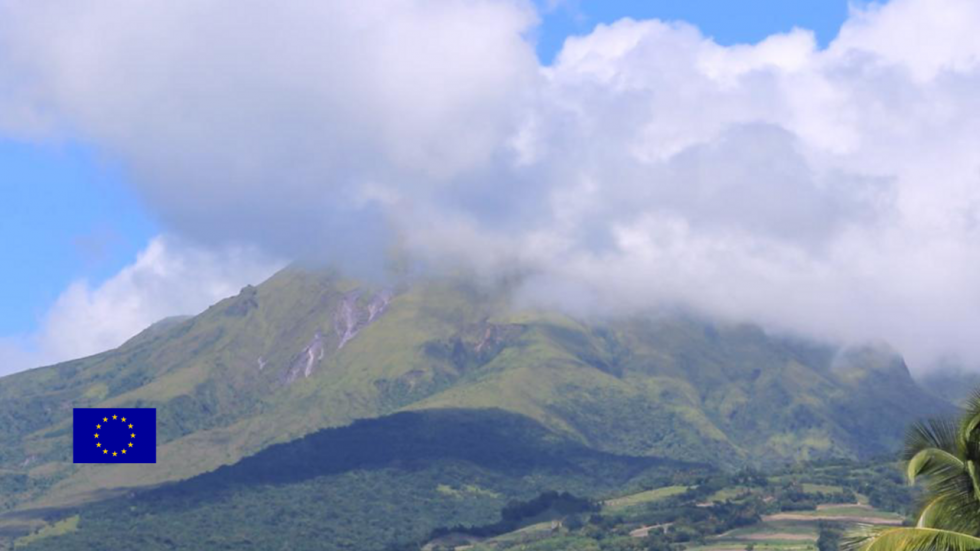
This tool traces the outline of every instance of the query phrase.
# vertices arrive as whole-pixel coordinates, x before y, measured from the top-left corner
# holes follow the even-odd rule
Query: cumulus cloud
[[[568,40],[551,66],[538,65],[530,41],[537,18],[530,4],[516,0],[387,0],[366,4],[326,1],[279,4],[206,0],[196,2],[0,1],[0,126],[23,137],[73,136],[93,142],[129,167],[134,184],[171,230],[215,246],[244,240],[280,256],[322,258],[369,271],[393,241],[430,265],[465,263],[484,273],[518,272],[525,275],[524,298],[586,314],[636,313],[676,305],[727,319],[757,321],[772,329],[843,341],[886,340],[907,353],[915,368],[949,355],[980,363],[980,247],[980,36],[980,7],[971,0],[900,0],[853,10],[838,39],[821,50],[808,30],[796,30],[750,45],[720,46],[689,24],[626,19]]]
[[[372,181],[398,180],[419,188],[437,187],[461,173],[487,166],[512,127],[523,88],[536,76],[536,60],[521,35],[536,19],[532,7],[517,2],[401,0],[368,3],[301,1],[273,6],[265,2],[225,0],[191,2],[44,0],[0,3],[0,95],[0,104],[19,105],[2,118],[23,135],[71,135],[94,142],[127,165],[145,198],[168,223],[206,243],[245,239],[294,256],[321,254],[358,262],[383,248],[386,221],[361,190]]]
[[[809,31],[798,30],[751,45],[721,47],[687,24],[624,20],[567,41],[553,66],[541,69],[544,80],[512,144],[517,154],[510,176],[534,189],[536,219],[514,232],[495,232],[489,223],[467,232],[481,238],[483,251],[506,251],[502,262],[535,267],[524,292],[527,299],[593,314],[636,312],[659,306],[688,308],[734,321],[757,321],[769,328],[850,343],[883,339],[897,345],[920,370],[944,356],[976,363],[980,358],[980,291],[969,282],[980,278],[977,226],[980,189],[979,39],[947,28],[950,17],[980,23],[980,14],[973,2],[900,0],[853,13],[837,41],[820,51]],[[431,252],[466,250],[446,228],[430,228],[415,244]]]
[[[250,248],[226,247],[219,251],[197,247],[172,238],[157,237],[141,252],[133,263],[105,282],[94,286],[85,281],[75,281],[60,296],[46,315],[38,332],[34,334],[0,339],[0,375],[98,353],[118,346],[153,323],[170,316],[196,314],[212,304],[236,293],[246,284],[260,282],[271,274],[281,264]]]

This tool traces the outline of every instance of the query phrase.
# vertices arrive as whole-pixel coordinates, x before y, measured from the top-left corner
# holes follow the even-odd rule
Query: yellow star
[[[108,453],[108,450],[104,449],[103,452],[104,454]]]
[[[126,449],[123,449],[121,453],[125,454],[126,453]]]
[[[113,454],[112,454],[114,457],[117,456],[117,452],[113,452]]]
[[[103,421],[106,422],[109,420],[106,418],[104,418]]]
[[[97,424],[97,429],[101,429],[101,424]]]
[[[118,418],[116,417],[118,416],[114,415],[112,417],[114,420]]]
[[[126,418],[124,416],[121,420],[122,422],[126,422]]]
[[[133,443],[129,443],[129,447],[132,447],[133,445]]]
[[[135,435],[134,432],[133,434],[132,432],[131,437],[133,437],[134,439]]]
[[[97,442],[97,447],[101,447],[101,444]]]
[[[96,437],[94,438],[98,438],[99,436],[97,432],[94,436]]]
[[[131,424],[129,424],[129,428],[132,429],[133,427],[133,425]]]

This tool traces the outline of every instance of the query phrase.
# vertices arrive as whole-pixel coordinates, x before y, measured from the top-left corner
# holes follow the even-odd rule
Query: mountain
[[[10,523],[25,511],[68,507],[192,477],[322,430],[401,413],[501,411],[533,423],[537,440],[555,439],[609,456],[673,459],[733,468],[830,457],[862,458],[896,450],[909,420],[949,410],[951,405],[918,387],[898,354],[877,347],[847,350],[768,334],[753,325],[717,324],[682,316],[637,318],[588,322],[561,314],[514,307],[507,285],[479,285],[462,276],[421,280],[390,288],[373,286],[334,274],[289,268],[189,319],[171,319],[149,328],[114,351],[0,378],[0,505]],[[157,407],[159,448],[157,465],[72,465],[71,460],[71,411],[73,407]]]
[[[498,410],[442,410],[401,413],[318,432],[290,442],[274,445],[231,466],[161,488],[106,500],[72,512],[80,516],[79,527],[57,538],[40,536],[29,548],[35,550],[131,549],[154,550],[275,549],[307,550],[382,549],[390,545],[424,540],[434,529],[448,525],[479,525],[489,522],[511,499],[529,499],[545,491],[563,490],[584,494],[606,493],[630,483],[664,484],[679,472],[693,468],[679,462],[606,454],[566,439],[554,438],[546,428],[523,416]]]
[[[959,406],[972,396],[980,386],[980,373],[964,369],[962,367],[949,365],[940,367],[925,374],[919,381],[922,387],[944,400]]]

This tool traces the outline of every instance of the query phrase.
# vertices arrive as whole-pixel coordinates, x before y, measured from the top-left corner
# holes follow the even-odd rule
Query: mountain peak
[[[392,288],[347,279],[332,271],[305,271],[292,266],[193,317],[160,322],[118,349],[94,356],[0,379],[0,439],[16,444],[0,449],[0,469],[40,473],[38,483],[13,498],[18,503],[60,503],[87,499],[109,488],[139,487],[193,476],[317,430],[408,410],[457,409],[498,409],[529,418],[554,433],[604,453],[701,461],[729,467],[827,457],[864,457],[893,449],[901,439],[903,421],[949,407],[917,387],[900,357],[877,346],[846,350],[768,335],[756,326],[713,324],[681,317],[635,318],[597,322],[577,319],[558,312],[515,309],[506,293],[459,278],[422,279]],[[101,469],[97,466],[72,467],[70,460],[71,407],[156,407],[158,414],[161,468]]]

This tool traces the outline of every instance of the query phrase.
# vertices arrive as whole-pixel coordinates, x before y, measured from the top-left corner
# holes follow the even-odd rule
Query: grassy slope
[[[617,322],[604,327],[588,327],[573,321],[526,316],[518,320],[522,329],[521,336],[475,376],[461,379],[451,389],[415,404],[414,408],[500,405],[530,415],[556,428],[569,431],[596,448],[610,451],[693,459],[733,465],[838,456],[859,457],[894,449],[902,436],[906,422],[916,415],[942,411],[946,405],[918,389],[900,360],[883,352],[863,351],[854,357],[836,358],[833,350],[772,338],[749,326],[713,327],[687,320]]]
[[[643,504],[662,500],[674,496],[682,494],[688,490],[688,486],[674,485],[676,486],[667,486],[635,493],[624,496],[606,500],[602,503],[604,510],[613,511],[619,509],[631,507]]]
[[[363,291],[356,304],[362,311],[378,290],[334,275],[286,270],[259,286],[221,302],[199,316],[154,327],[115,351],[0,379],[0,440],[13,444],[0,448],[0,483],[9,488],[1,505],[57,505],[88,499],[107,489],[140,486],[189,477],[314,431],[405,409],[450,408],[501,408],[527,416],[590,447],[607,452],[673,457],[732,465],[826,456],[859,456],[884,451],[897,442],[910,416],[940,409],[943,404],[921,392],[891,355],[872,352],[836,360],[834,350],[771,337],[750,326],[711,326],[690,320],[624,321],[594,326],[551,313],[509,311],[505,296],[456,280],[419,283],[397,292],[387,311],[340,349],[334,318],[354,289]],[[161,443],[156,466],[75,466],[70,463],[71,407],[156,406]],[[312,375],[286,383],[285,377],[319,331],[325,356],[314,363]]]
[[[884,523],[901,522],[915,505],[914,493],[905,485],[897,464],[875,464],[857,465],[848,461],[822,464],[803,464],[767,477],[757,474],[739,480],[739,475],[726,475],[727,480],[702,478],[704,489],[695,484],[687,486],[665,486],[604,501],[599,518],[590,520],[588,514],[578,515],[580,522],[577,527],[570,524],[571,515],[559,515],[555,519],[564,521],[564,526],[556,529],[552,523],[545,523],[487,539],[471,541],[473,551],[537,550],[541,551],[618,549],[633,550],[668,548],[657,533],[663,529],[672,534],[685,533],[695,537],[673,542],[674,547],[694,551],[742,550],[750,547],[772,551],[815,550],[824,519],[833,518],[833,525],[845,533],[866,528],[867,522]],[[743,507],[760,514],[746,523],[726,529],[719,521],[732,505]],[[839,502],[869,488],[891,497],[880,501],[878,508],[865,504],[859,506]],[[807,510],[783,509],[793,501],[790,496],[801,491],[814,499]],[[794,518],[782,519],[786,514]]]
[[[340,350],[333,319],[343,295],[357,285],[337,278],[286,271],[256,289],[247,288],[239,296],[223,301],[197,317],[163,329],[155,328],[117,350],[86,359],[23,373],[0,380],[0,439],[16,444],[0,450],[0,465],[16,472],[29,472],[36,483],[24,495],[42,494],[40,505],[65,502],[97,489],[154,483],[190,476],[237,460],[271,444],[299,437],[312,431],[390,412],[440,387],[456,370],[449,362],[427,357],[420,351],[433,334],[448,333],[461,316],[452,309],[467,302],[457,295],[454,304],[442,305],[446,293],[432,287],[398,296],[380,319]],[[72,407],[134,406],[157,407],[160,442],[158,465],[113,467],[70,465],[70,424]],[[283,375],[319,330],[323,335],[326,353],[310,376],[285,385]]]
[[[499,511],[510,499],[528,499],[545,490],[564,490],[591,497],[634,482],[663,480],[666,473],[687,468],[672,461],[607,455],[558,436],[525,417],[497,410],[448,410],[402,413],[341,428],[324,430],[294,441],[269,448],[234,465],[160,489],[81,508],[71,530],[39,532],[39,537],[20,539],[31,550],[56,549],[60,551],[139,548],[143,551],[162,549],[274,549],[363,550],[382,549],[391,544],[418,541],[439,526],[488,524],[499,519]]]

